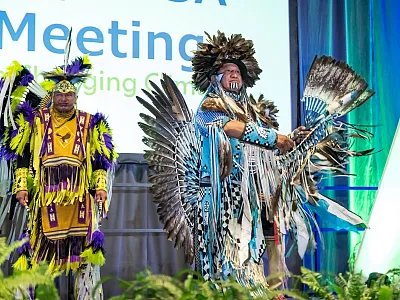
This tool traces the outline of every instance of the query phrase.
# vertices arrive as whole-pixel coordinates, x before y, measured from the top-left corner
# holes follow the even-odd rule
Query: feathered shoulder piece
[[[227,38],[224,33],[218,31],[216,36],[210,36],[206,31],[207,39],[207,43],[198,43],[198,50],[194,50],[194,56],[192,59],[192,68],[194,73],[192,77],[193,83],[196,89],[205,93],[210,84],[211,77],[225,62],[233,62],[237,64],[241,71],[244,83],[246,87],[252,87],[259,78],[259,74],[263,71],[259,67],[257,61],[254,56],[255,52],[252,41],[244,39],[241,34],[234,34]]]
[[[112,131],[104,115],[100,113],[97,113],[91,117],[89,125],[90,147],[90,156],[94,162],[95,168],[100,168],[106,170],[111,170],[116,163],[118,157],[112,137]]]
[[[200,107],[204,110],[215,111],[223,112],[227,114],[229,114],[229,112],[224,101],[219,97],[207,97],[203,102]]]
[[[23,102],[16,107],[14,114],[14,120],[15,128],[11,127],[7,127],[2,135],[2,144],[0,154],[1,158],[8,160],[15,160],[19,156],[23,156],[23,152],[26,146],[29,141],[33,128],[35,115],[33,110],[31,106],[28,102]]]
[[[278,130],[279,128],[279,124],[277,120],[277,116],[276,115],[279,111],[273,102],[266,99],[265,100],[264,96],[261,94],[256,102],[256,100],[252,94],[250,94],[249,99],[250,104],[254,111],[262,122],[263,122],[271,128]]]
[[[13,126],[11,127],[16,130],[16,124],[14,119],[14,115],[18,106],[22,103],[26,103],[25,108],[28,104],[34,111],[46,104],[50,97],[49,91],[52,89],[53,84],[45,81],[40,84],[36,82],[32,73],[27,68],[16,61],[13,61],[7,68],[0,80],[0,132],[4,132],[5,127]]]

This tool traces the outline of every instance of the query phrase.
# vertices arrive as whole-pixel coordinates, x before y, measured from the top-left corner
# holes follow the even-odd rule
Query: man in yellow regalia
[[[4,126],[2,132],[2,159],[11,162],[7,167],[11,168],[12,193],[19,203],[28,208],[28,224],[25,236],[29,237],[29,241],[18,250],[19,257],[13,267],[17,269],[26,269],[42,261],[49,262],[51,271],[77,271],[76,291],[78,299],[89,299],[93,287],[100,278],[99,267],[104,264],[104,236],[99,229],[101,218],[106,215],[109,205],[108,193],[110,189],[113,172],[117,156],[112,138],[112,134],[105,117],[99,113],[92,115],[76,108],[78,88],[86,79],[92,66],[87,56],[76,58],[68,65],[68,56],[69,50],[67,45],[65,64],[52,71],[43,73],[45,81],[40,84],[35,81],[32,74],[23,66],[14,61],[1,80],[0,101],[4,103],[1,116]],[[99,288],[96,298],[102,298],[102,292]]]

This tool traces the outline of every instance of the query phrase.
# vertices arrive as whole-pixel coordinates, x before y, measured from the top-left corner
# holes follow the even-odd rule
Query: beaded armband
[[[273,148],[275,146],[277,138],[277,133],[273,130],[268,128],[264,128],[256,125],[256,124],[252,122],[247,122],[245,128],[242,138],[240,140],[247,143],[258,145],[269,148]]]
[[[27,184],[28,168],[17,168],[15,172],[15,180],[13,186],[13,194],[15,194],[20,191],[27,191],[28,189]]]
[[[107,174],[105,170],[102,170],[100,169],[93,172],[94,186],[95,190],[102,190],[107,191]]]

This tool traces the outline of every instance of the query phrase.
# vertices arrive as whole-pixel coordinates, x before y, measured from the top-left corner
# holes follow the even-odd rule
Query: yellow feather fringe
[[[22,113],[20,113],[15,120],[15,123],[19,125],[19,127],[17,135],[12,138],[10,142],[10,149],[15,151],[18,155],[22,156],[23,155],[23,151],[30,138],[31,132],[31,128],[28,122],[27,121],[26,122]]]
[[[69,262],[64,264],[58,269],[61,271],[65,271],[67,275],[70,271],[75,272],[81,267],[82,263],[80,262],[73,262],[71,263]]]
[[[55,257],[54,255],[50,262],[48,268],[48,272],[51,274],[55,272],[56,270],[57,272],[57,266],[55,261]]]
[[[92,65],[91,60],[90,62],[89,55],[87,54],[83,56],[83,64]]]
[[[104,255],[103,255],[102,251],[97,251],[94,255],[93,250],[91,247],[82,252],[83,253],[79,256],[85,259],[89,262],[93,264],[101,266],[104,265],[105,261]]]
[[[56,75],[57,74],[62,75],[64,74],[63,69],[62,69],[59,67],[58,66],[55,70]]]
[[[39,118],[35,118],[35,124],[34,133],[31,137],[31,142],[30,144],[33,149],[31,147],[31,152],[33,152],[33,168],[35,171],[34,186],[39,186],[40,170],[40,159],[39,155],[42,143],[42,136],[40,119]]]
[[[19,86],[12,92],[12,95],[11,108],[13,112],[21,102],[21,100],[27,88],[26,86]]]
[[[41,229],[41,222],[29,222],[30,237],[30,241],[31,245],[36,245],[36,244],[40,245],[42,241],[42,236],[40,233]],[[37,220],[39,215],[40,205],[39,200],[38,202],[37,191],[35,195],[29,206],[30,211],[29,214],[29,219],[32,220]],[[32,256],[32,264],[33,266],[38,259],[39,251],[39,247],[36,247],[36,248]]]
[[[11,65],[6,68],[8,70],[3,74],[3,78],[5,78],[10,77],[14,72],[16,76],[23,70],[22,66],[16,61],[13,61]]]
[[[112,132],[108,127],[105,121],[104,120],[100,120],[98,124],[94,127],[91,138],[91,157],[93,157],[96,151],[101,155],[105,155],[107,159],[111,160],[111,154],[113,158],[113,162],[114,160],[115,162],[118,155],[115,151],[115,147],[110,151],[106,146],[103,135],[105,133],[111,137],[112,137]]]
[[[55,258],[55,256],[53,256],[53,257],[50,261],[47,272],[50,274],[53,274],[59,272],[65,272],[67,275],[70,271],[75,272],[81,267],[82,263],[83,262],[72,262],[72,263],[68,261],[68,262],[61,264],[57,264],[57,262]],[[32,268],[37,267],[37,266],[36,262],[32,267]]]
[[[28,262],[27,258],[25,254],[22,254],[13,265],[13,267],[15,270],[24,271],[28,269]]]
[[[55,82],[51,80],[45,80],[39,84],[48,92],[52,92],[53,89],[55,85]]]

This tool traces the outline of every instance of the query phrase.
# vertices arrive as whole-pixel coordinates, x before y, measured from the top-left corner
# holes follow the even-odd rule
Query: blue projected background
[[[158,82],[163,71],[174,79],[187,100],[191,109],[195,110],[202,96],[192,88],[190,81],[191,77],[190,59],[197,42],[205,40],[204,31],[214,34],[219,29],[229,35],[233,33],[242,33],[245,38],[254,40],[256,56],[263,71],[260,82],[250,91],[256,96],[262,93],[268,98],[275,101],[279,109],[280,132],[289,133],[291,128],[288,1],[258,0],[162,0],[119,0],[115,1],[91,0],[80,1],[76,0],[19,0],[0,3],[0,69],[3,70],[14,59],[25,65],[29,65],[36,76],[42,71],[63,63],[63,51],[69,30],[72,26],[73,32],[72,56],[90,53],[94,66],[93,75],[81,89],[78,101],[78,107],[92,113],[99,111],[106,113],[113,129],[119,153],[132,153],[143,152],[144,146],[141,141],[142,132],[137,125],[140,112],[145,111],[136,100],[135,95],[143,95],[142,88],[149,89],[149,80]]]

